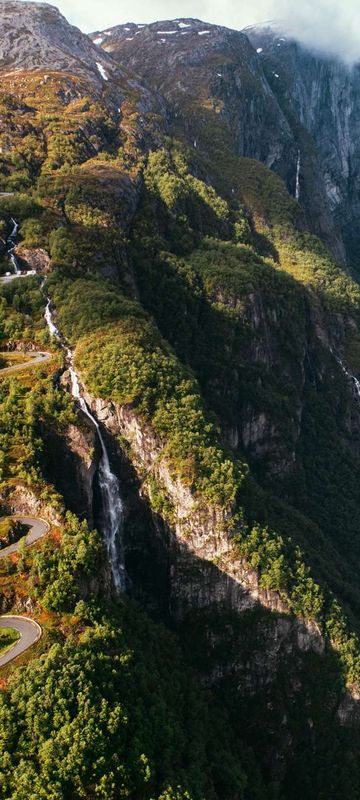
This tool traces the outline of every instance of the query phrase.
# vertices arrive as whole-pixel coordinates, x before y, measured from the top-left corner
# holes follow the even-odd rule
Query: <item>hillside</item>
[[[0,409],[1,447],[0,602],[1,612],[24,616],[40,624],[43,637],[0,670],[3,731],[0,741],[0,786],[6,800],[128,797],[134,800],[354,800],[359,796],[360,554],[360,296],[353,245],[346,233],[357,206],[337,157],[328,163],[338,190],[322,175],[331,144],[323,135],[326,126],[335,151],[353,159],[352,176],[358,168],[355,131],[348,130],[349,150],[342,149],[343,126],[333,109],[342,73],[279,36],[277,29],[239,32],[188,18],[146,25],[120,25],[86,38],[49,5],[6,1],[1,4],[0,240]],[[34,545],[22,539],[25,517],[48,523]],[[332,89],[310,107],[304,97],[316,80]]]
[[[198,147],[202,145],[204,133],[200,122],[209,124],[212,115],[211,129],[215,125],[216,116],[226,124],[233,148],[238,155],[257,158],[284,178],[290,194],[297,194],[306,216],[306,226],[326,241],[338,263],[346,264],[355,275],[359,272],[357,231],[359,178],[358,127],[360,87],[358,66],[350,69],[340,61],[310,53],[277,27],[255,27],[239,32],[193,20],[184,19],[143,26],[118,26],[103,33],[98,32],[91,37],[119,63],[127,63],[150,84],[165,94],[176,116],[176,124],[183,127],[190,142],[192,134],[196,135]],[[189,112],[196,106],[199,118],[189,126]]]

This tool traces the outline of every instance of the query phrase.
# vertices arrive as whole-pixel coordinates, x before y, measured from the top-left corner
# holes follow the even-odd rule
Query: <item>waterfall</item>
[[[14,268],[15,274],[21,275],[21,271],[19,267],[17,259],[13,251],[14,248],[11,249],[7,251],[10,257],[11,262]]]
[[[330,346],[330,351],[348,379],[350,379],[354,386],[357,397],[360,401],[360,381],[351,373],[348,370],[339,356],[336,355]]]
[[[47,298],[47,303],[44,315],[45,320],[49,330],[51,336],[57,338],[61,342],[61,337],[59,332],[53,321],[52,316],[51,310],[50,305],[51,307],[51,302],[49,298]]]
[[[7,251],[10,258],[12,264],[14,268],[15,274],[21,274],[21,271],[19,267],[17,259],[14,252],[15,248],[15,243],[18,233],[19,225],[14,218],[10,218],[13,225],[13,229],[7,241]]]
[[[80,392],[79,378],[71,363],[69,370],[71,379],[71,394],[78,402],[82,410],[95,426],[101,447],[102,454],[99,465],[99,484],[102,501],[102,513],[104,522],[103,533],[106,545],[115,587],[119,591],[124,591],[126,584],[126,576],[124,564],[124,555],[122,537],[124,514],[124,508],[118,478],[112,473],[106,446],[98,422],[90,412],[85,401]]]
[[[11,235],[10,233],[10,238],[11,240],[15,240],[17,237],[19,225],[14,218],[11,218],[11,222],[12,222],[14,227],[13,228]]]
[[[99,483],[102,505],[102,532],[107,550],[110,565],[114,584],[116,591],[124,591],[126,587],[126,578],[123,539],[124,508],[118,478],[112,473],[105,443],[101,430],[97,421],[90,411],[81,393],[79,379],[73,365],[73,353],[66,345],[58,329],[54,323],[51,310],[51,302],[48,297],[44,316],[51,336],[57,338],[66,353],[66,357],[69,367],[71,386],[71,393],[83,412],[95,427],[101,448],[101,456],[99,464]]]
[[[297,201],[300,199],[300,179],[301,157],[301,153],[299,149],[298,151],[297,159],[296,174],[296,182],[295,193],[295,197]]]

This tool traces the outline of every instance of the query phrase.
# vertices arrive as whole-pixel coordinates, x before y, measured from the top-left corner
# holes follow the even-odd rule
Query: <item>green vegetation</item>
[[[1,790],[8,798],[58,798],[97,796],[108,799],[118,796],[175,799],[196,798],[244,798],[247,784],[253,797],[260,798],[255,788],[261,781],[255,770],[247,779],[241,763],[252,760],[230,738],[221,706],[208,707],[205,692],[200,690],[182,658],[176,643],[167,631],[150,623],[137,608],[128,603],[114,613],[106,616],[82,602],[76,608],[72,624],[78,640],[54,644],[46,654],[12,679],[8,692],[0,698],[2,725],[0,742]]]
[[[45,342],[45,330],[43,318],[44,301],[39,291],[40,279],[35,277],[12,282],[1,286],[0,291],[0,341],[3,346],[10,340],[36,342],[40,345]]]
[[[161,152],[149,161],[144,202],[134,234],[134,253],[142,302],[156,319],[162,333],[175,349],[176,357],[139,305],[97,279],[74,281],[63,278],[63,267],[51,277],[50,287],[59,315],[60,327],[72,341],[77,340],[76,364],[92,394],[132,407],[144,421],[150,421],[171,471],[196,494],[199,503],[206,501],[230,509],[238,500],[239,525],[234,529],[240,551],[260,574],[261,588],[279,592],[293,613],[313,619],[341,654],[345,680],[359,681],[358,645],[339,606],[335,603],[331,587],[318,585],[325,575],[315,567],[315,577],[306,561],[309,544],[296,523],[291,525],[294,538],[276,532],[277,517],[272,516],[275,532],[260,525],[242,524],[248,515],[245,481],[248,471],[240,452],[230,459],[219,446],[220,428],[215,425],[201,397],[201,388],[210,407],[223,427],[235,425],[241,409],[250,403],[259,412],[270,416],[277,426],[277,442],[284,451],[292,445],[296,431],[293,411],[301,408],[302,374],[300,366],[306,334],[307,302],[301,284],[276,262],[258,254],[252,245],[206,239],[186,257],[166,251],[154,255],[157,240],[155,216],[159,211],[159,200],[163,205],[163,219],[166,225],[169,211],[191,232],[191,212],[182,221],[181,210],[194,188],[186,179],[186,162],[176,147],[172,153]],[[356,310],[357,288],[325,259],[323,248],[311,239],[314,258],[318,252],[320,281],[318,287],[324,298],[323,325],[334,308]],[[252,365],[250,355],[253,346],[252,313],[259,317],[257,338],[261,349],[270,329],[273,343]],[[272,226],[271,207],[270,177],[264,200],[264,220]],[[272,346],[278,351],[282,366],[278,373],[268,370]],[[285,199],[279,205],[275,222],[295,207]],[[174,509],[162,497],[161,508],[172,520]],[[336,437],[333,441],[334,463],[340,464]],[[282,370],[292,372],[293,382],[285,385]],[[324,358],[321,343],[314,346],[318,360]],[[298,260],[301,251],[295,231],[294,238]],[[298,484],[294,504],[302,503]],[[338,512],[346,507],[337,500]],[[143,236],[148,226],[153,236]],[[194,381],[194,373],[199,376],[200,386]],[[306,469],[307,449],[302,458]],[[192,369],[184,368],[181,362],[187,362]],[[84,302],[77,303],[80,291]],[[245,507],[241,502],[245,488]],[[344,541],[339,546],[344,553]]]
[[[38,379],[33,386],[24,386],[20,379],[11,378],[3,380],[0,385],[1,474],[2,482],[18,480],[40,492],[45,491],[46,487],[41,473],[40,462],[43,445],[41,437],[41,430],[43,425],[54,425],[61,428],[73,420],[72,406],[68,398],[54,390],[51,379],[45,376]]]
[[[99,285],[95,280],[83,287],[83,282],[64,283],[60,276],[52,279],[52,295],[59,312],[60,327],[71,340],[78,338],[84,331],[89,333],[78,341],[76,363],[89,389],[96,395],[114,400],[120,404],[132,404],[145,420],[151,420],[155,431],[164,443],[168,461],[175,475],[179,475],[192,489],[219,505],[231,505],[246,469],[235,469],[232,461],[224,459],[218,445],[216,427],[204,410],[198,386],[191,372],[182,366],[139,306],[117,294],[116,290]],[[82,304],[78,304],[79,290],[82,296]]]
[[[27,528],[21,524],[22,523],[9,517],[0,519],[0,550],[5,547],[12,543],[17,541],[26,534]]]
[[[75,365],[91,394],[124,407],[154,449],[137,477],[157,522],[140,506],[132,469],[128,515],[129,562],[134,595],[167,621],[174,608],[186,615],[174,632],[150,621],[142,609],[124,597],[111,602],[105,557],[99,533],[63,510],[67,503],[46,479],[46,451],[52,434],[66,444],[68,425],[78,422],[72,401],[55,381],[59,358],[19,377],[0,380],[1,492],[8,509],[13,490],[30,490],[40,504],[53,507],[62,523],[42,541],[1,564],[0,586],[7,608],[30,598],[46,629],[42,653],[11,674],[1,695],[0,786],[7,800],[87,798],[150,800],[356,800],[359,795],[358,732],[339,727],[337,713],[346,685],[360,685],[359,456],[354,436],[359,430],[359,409],[332,349],[353,370],[359,369],[359,287],[334,265],[325,247],[305,230],[299,205],[288,195],[283,182],[258,162],[235,157],[224,123],[209,112],[204,98],[197,124],[201,129],[201,148],[189,149],[177,124],[177,138],[165,137],[156,114],[138,114],[134,90],[120,118],[106,107],[107,95],[92,100],[83,81],[52,76],[38,86],[32,75],[24,79],[23,98],[2,97],[3,112],[14,133],[13,153],[4,147],[1,164],[3,190],[16,193],[0,201],[1,236],[6,236],[11,215],[20,221],[23,246],[48,248],[52,262],[46,288],[56,309],[58,325],[75,351]],[[0,292],[0,337],[4,347],[11,341],[51,346],[43,320],[44,298],[38,278],[4,285]],[[222,538],[216,563],[205,562],[184,543],[179,554],[168,529],[184,512],[161,473],[165,465],[180,495],[193,496],[195,535]],[[260,591],[279,600],[287,615],[255,607],[240,615],[228,609],[226,598],[237,597],[239,561],[258,578]],[[310,620],[320,652],[298,647],[295,618]],[[156,590],[142,584],[141,559],[150,561]],[[133,442],[116,437],[131,463]],[[20,137],[23,104],[27,105],[28,131]],[[12,535],[8,522],[2,522],[0,537]],[[189,125],[197,116],[196,104],[190,104]]]
[[[66,517],[59,545],[54,545],[53,540],[47,540],[42,549],[34,554],[31,559],[30,580],[32,584],[32,590],[37,598],[41,598],[42,606],[51,611],[71,611],[76,603],[81,583],[89,579],[102,564],[103,554],[102,545],[99,535],[96,531],[89,532],[85,522],[80,523],[75,516],[68,513]],[[22,562],[21,569],[25,566]]]
[[[4,654],[7,650],[11,648],[13,645],[20,637],[19,633],[15,630],[11,628],[6,628],[0,627],[0,655]]]

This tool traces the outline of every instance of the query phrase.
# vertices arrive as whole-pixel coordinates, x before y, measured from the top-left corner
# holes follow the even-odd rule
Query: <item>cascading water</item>
[[[14,218],[11,218],[11,222],[13,223],[13,228],[12,232],[10,236],[10,239],[15,240],[17,237],[19,225]]]
[[[47,298],[47,303],[45,311],[44,316],[46,322],[51,336],[57,338],[61,342],[61,337],[59,332],[52,319],[51,306],[51,302],[49,298]]]
[[[73,353],[66,345],[58,329],[54,323],[51,310],[51,302],[48,297],[44,316],[51,336],[57,338],[66,353],[66,357],[69,368],[71,383],[71,394],[78,403],[83,412],[95,427],[101,447],[101,456],[99,464],[99,485],[102,503],[102,532],[106,546],[114,584],[116,591],[124,591],[126,587],[126,577],[123,541],[124,506],[121,495],[119,482],[117,478],[112,472],[104,439],[98,423],[89,410],[85,401],[81,394],[78,376],[73,365]]]
[[[21,273],[15,253],[15,244],[18,233],[19,226],[15,219],[11,217],[11,221],[13,225],[13,229],[7,241],[7,251],[14,269],[15,273],[20,275]]]
[[[295,196],[296,200],[300,200],[300,179],[301,157],[301,153],[299,149],[298,152],[297,160],[296,173],[296,179]]]
[[[360,400],[360,381],[351,373],[349,371],[344,364],[340,357],[336,355],[330,346],[330,351],[346,376],[353,384],[358,399]]]

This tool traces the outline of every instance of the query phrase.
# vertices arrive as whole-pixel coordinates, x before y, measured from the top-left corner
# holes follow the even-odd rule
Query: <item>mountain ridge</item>
[[[36,2],[22,3],[17,0],[2,0],[0,10],[2,33],[0,48],[0,70],[8,72],[20,70],[44,69],[76,71],[89,76],[97,83],[101,82],[101,76],[96,66],[96,59],[111,73],[117,71],[112,63],[101,50],[92,44],[88,36],[75,27],[71,26],[55,6]]]
[[[183,90],[191,96],[194,92],[192,71],[186,77],[186,62],[189,68],[205,68],[207,49],[209,53],[208,102],[216,107],[234,135],[234,148],[238,154],[259,159],[276,171],[286,181],[289,191],[295,194],[298,152],[302,153],[304,162],[300,166],[300,201],[306,213],[307,225],[327,242],[336,260],[356,274],[358,245],[356,232],[358,172],[359,155],[353,150],[356,145],[360,79],[356,68],[351,70],[338,59],[313,53],[297,43],[293,36],[283,36],[280,25],[249,27],[243,32],[197,21],[184,30],[179,25],[188,24],[185,19],[132,27],[131,37],[123,26],[115,26],[101,44],[120,62],[123,58],[151,85],[161,91],[175,104],[180,102],[179,87],[183,81]],[[258,120],[254,129],[235,87],[231,87],[232,78],[226,72],[232,62],[244,87],[249,80],[246,71],[251,59],[249,51],[241,56],[244,33],[254,48],[252,75],[262,84],[253,95],[253,101],[263,105],[264,119],[273,120],[270,127],[277,130],[272,142],[267,125]],[[339,95],[332,100],[334,110],[339,103],[339,115],[329,114],[318,132],[310,113],[313,103],[306,90],[300,83],[303,68],[306,82],[306,70],[310,70],[315,86],[322,69],[326,83],[334,76],[334,87],[339,84]],[[252,137],[251,145],[238,137],[239,123],[234,114],[234,108],[242,108],[243,124]],[[292,108],[292,99],[298,91],[304,95],[299,108]],[[350,118],[348,113],[351,92],[354,97],[355,108]],[[162,59],[154,58],[153,47],[162,46]],[[200,29],[209,31],[201,38],[209,41],[198,43]],[[220,82],[216,80],[224,64],[228,64]],[[290,75],[299,75],[299,85],[296,89],[296,76],[290,86]],[[313,111],[317,119],[322,119],[321,107]],[[210,62],[215,53],[219,70]],[[177,81],[170,76],[175,68],[178,72]],[[160,24],[166,32],[163,36],[157,32]],[[340,91],[348,98],[346,109]],[[236,52],[231,53],[231,41],[235,42]],[[285,86],[281,81],[281,74],[287,75]],[[227,94],[231,99],[231,107],[227,110]],[[348,127],[353,126],[350,145]],[[298,56],[297,68],[293,63],[296,52]]]

